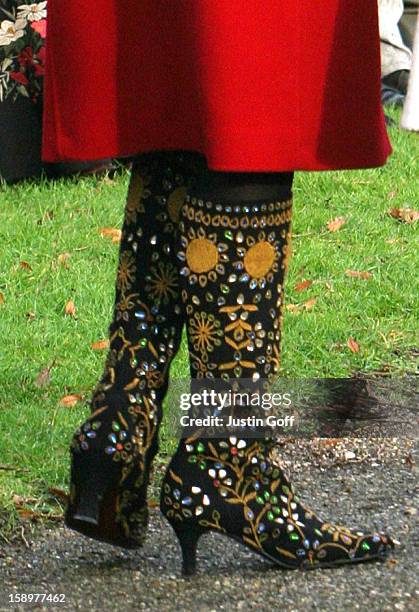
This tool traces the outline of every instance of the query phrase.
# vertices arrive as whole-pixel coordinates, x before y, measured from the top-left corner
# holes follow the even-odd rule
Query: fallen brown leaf
[[[305,302],[304,302],[302,306],[303,306],[305,310],[309,310],[313,308],[317,301],[317,298],[312,298]]]
[[[319,438],[318,442],[319,446],[323,446],[327,447],[332,446],[332,447],[336,446],[339,441],[338,439],[334,438],[327,438],[325,439]]]
[[[26,497],[15,494],[12,497],[12,501],[15,507],[19,508],[23,507],[24,504],[29,503],[36,503],[38,499],[34,498]]]
[[[34,312],[30,311],[29,311],[24,315],[31,321],[33,321],[34,320],[36,316]]]
[[[68,260],[71,256],[71,254],[67,252],[63,252],[65,253],[61,253],[58,257],[58,262],[62,265],[67,269],[69,268],[69,266],[67,262]]]
[[[411,208],[399,208],[393,207],[388,210],[389,215],[393,218],[405,223],[410,224],[416,222],[419,218],[419,211],[416,211]]]
[[[63,397],[59,400],[59,405],[60,405],[64,407],[71,407],[75,406],[78,402],[82,400],[82,395],[78,394],[71,394]]]
[[[306,279],[308,280],[304,280],[296,284],[294,289],[295,289],[296,292],[300,292],[303,291],[308,288],[313,284],[313,281]]]
[[[28,509],[18,509],[19,517],[23,520],[35,520],[33,521],[39,520],[62,521],[64,516],[59,515],[46,513],[38,512]]]
[[[32,268],[30,264],[26,261],[20,261],[19,266],[20,269],[29,270],[27,271],[32,271]]]
[[[312,309],[317,301],[317,298],[312,298],[299,305],[295,304],[288,304],[286,305],[286,309],[290,312],[294,314],[301,312],[303,310],[308,310]]]
[[[68,300],[65,306],[65,314],[70,316],[75,317],[76,313],[76,308],[73,300]]]
[[[348,276],[356,278],[360,278],[364,280],[369,280],[372,276],[371,272],[364,271],[359,271],[351,270],[347,269],[346,271],[345,269],[345,274]]]
[[[54,361],[51,365],[44,368],[40,371],[35,380],[34,383],[38,388],[42,388],[46,386],[50,383],[51,379],[51,372],[53,365],[54,367],[55,362]]]
[[[347,341],[347,345],[350,350],[354,353],[358,353],[360,349],[360,347],[358,343],[354,338],[350,337]]]
[[[107,349],[109,346],[109,340],[102,340],[91,344],[91,348],[94,350],[100,350]]]
[[[100,229],[100,233],[102,237],[110,238],[111,239],[113,243],[119,243],[121,239],[121,231],[120,229],[112,228],[105,227]]]
[[[1,291],[0,293],[0,305],[5,303],[5,298],[3,293]]]
[[[32,510],[23,508],[18,508],[18,512],[19,516],[22,520],[28,520],[37,517],[37,513]]]
[[[289,312],[294,313],[299,312],[301,309],[302,308],[294,304],[288,304],[287,303],[286,308]]]
[[[63,490],[58,488],[52,487],[47,490],[50,494],[64,502],[67,502],[68,498],[68,494]]]
[[[344,217],[337,217],[327,223],[327,227],[330,232],[335,232],[339,230],[346,222],[346,218]]]
[[[413,468],[415,466],[415,462],[411,453],[410,453],[406,456],[405,461],[405,463],[411,468]]]
[[[386,561],[386,565],[390,566],[395,565],[396,565],[400,562],[398,560],[394,558],[391,558]]]

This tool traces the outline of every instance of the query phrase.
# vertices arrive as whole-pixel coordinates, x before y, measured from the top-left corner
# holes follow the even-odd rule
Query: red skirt
[[[99,0],[93,3],[82,0],[49,0],[44,128],[44,157],[46,161],[90,159],[131,155],[152,150],[185,149],[204,153],[211,169],[238,171],[318,170],[382,166],[391,150],[386,131],[380,99],[380,60],[376,1],[367,0],[319,0],[308,2],[293,0],[128,0]]]

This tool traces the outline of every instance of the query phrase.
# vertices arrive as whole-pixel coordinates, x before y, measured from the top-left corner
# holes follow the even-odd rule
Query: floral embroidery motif
[[[16,0],[0,0],[0,102],[10,96],[13,100],[18,96],[30,98],[33,102],[37,102],[42,92],[45,67],[45,48],[47,5],[46,1],[29,4],[25,4]]]
[[[105,448],[105,453],[112,456],[113,461],[123,461],[128,462],[132,460],[132,455],[130,454],[134,443],[129,439],[129,435],[127,429],[121,429],[118,422],[114,421],[112,424],[112,432],[108,436],[108,440],[110,445]]]
[[[39,21],[47,17],[47,0],[37,3],[27,4],[23,4],[18,7],[18,14],[19,18],[34,22],[35,21]]]
[[[178,298],[179,291],[178,288],[178,271],[174,264],[159,262],[153,266],[150,273],[146,277],[147,282],[146,291],[158,302],[163,301],[166,305],[173,298]]]
[[[129,252],[122,252],[120,257],[118,273],[117,274],[117,288],[123,292],[131,288],[135,279],[136,267],[135,258],[133,254]]]
[[[211,314],[196,312],[193,317],[189,320],[189,333],[194,349],[205,355],[209,352],[213,351],[215,346],[219,346],[221,343],[220,336],[222,336],[222,331],[220,328],[220,322]]]
[[[129,311],[133,310],[135,308],[139,294],[135,293],[131,293],[133,294],[125,295],[121,296],[120,300],[116,303],[116,321],[122,320],[127,322],[129,321],[130,313]]]

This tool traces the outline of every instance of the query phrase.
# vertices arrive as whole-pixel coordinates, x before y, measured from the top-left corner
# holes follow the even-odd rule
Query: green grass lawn
[[[122,173],[113,180],[91,178],[0,187],[0,303],[0,387],[0,507],[10,527],[16,519],[12,495],[34,499],[26,504],[39,511],[59,512],[47,490],[51,487],[66,488],[68,471],[68,445],[72,433],[89,411],[82,402],[71,408],[59,406],[59,398],[75,392],[87,397],[102,370],[105,354],[90,348],[91,343],[105,338],[112,311],[118,246],[100,235],[100,227],[121,227],[128,173]],[[287,287],[287,303],[296,306],[286,312],[283,351],[283,375],[297,377],[344,377],[356,371],[378,371],[398,376],[416,369],[418,293],[417,279],[418,259],[417,226],[396,221],[387,214],[389,207],[418,208],[419,137],[393,129],[391,135],[395,151],[385,169],[334,173],[301,173],[296,176],[293,253]],[[187,356],[185,344],[172,369],[172,376],[187,376]],[[50,384],[40,389],[33,383],[41,369],[52,365]],[[328,221],[342,216],[347,222],[334,234],[327,229]],[[72,298],[76,307],[76,318],[64,315],[65,304]],[[163,429],[162,446],[165,452],[173,445],[169,432]],[[347,276],[346,270],[371,273],[368,279]],[[300,292],[294,290],[297,282],[312,280],[311,286]],[[359,346],[359,352],[352,352],[346,343],[352,337]],[[302,306],[311,299],[317,300],[310,309]],[[58,256],[68,252],[66,261]]]

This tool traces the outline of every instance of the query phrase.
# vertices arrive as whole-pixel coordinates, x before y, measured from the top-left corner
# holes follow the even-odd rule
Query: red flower
[[[42,38],[46,38],[46,36],[47,20],[45,19],[37,21],[31,22],[31,25],[32,29],[36,31]]]
[[[27,78],[22,72],[10,72],[10,77],[14,80],[18,82],[23,85],[27,85],[29,84],[29,80]]]
[[[45,69],[43,65],[41,64],[35,64],[34,67],[35,76],[37,77],[42,76],[45,74]]]
[[[46,54],[45,44],[39,50],[37,54],[37,57],[41,64],[45,64]]]
[[[18,62],[20,66],[25,68],[29,66],[32,66],[34,62],[33,59],[33,52],[31,48],[30,47],[26,47],[18,56]]]

